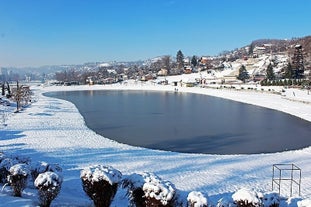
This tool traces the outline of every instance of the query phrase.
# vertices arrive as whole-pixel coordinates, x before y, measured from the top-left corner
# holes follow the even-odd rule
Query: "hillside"
[[[294,52],[295,45],[301,45],[303,49],[303,54],[305,67],[306,69],[310,69],[311,65],[311,36],[305,36],[307,37],[298,38],[294,38],[290,40],[269,39],[261,39],[253,41],[250,45],[247,45],[247,47],[253,48],[257,47],[268,46],[266,49],[265,54],[279,54],[281,53],[289,55],[287,56],[292,56]],[[253,53],[250,54],[253,55]]]

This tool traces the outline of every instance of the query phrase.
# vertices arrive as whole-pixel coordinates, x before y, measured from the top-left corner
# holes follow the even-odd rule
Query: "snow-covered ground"
[[[215,205],[220,198],[230,196],[241,188],[252,188],[258,191],[268,192],[272,190],[272,168],[273,164],[293,163],[302,169],[301,192],[300,199],[297,192],[297,186],[293,185],[296,202],[291,206],[296,206],[297,200],[311,198],[311,147],[303,149],[278,153],[266,154],[238,155],[223,155],[189,154],[153,150],[125,145],[101,136],[87,128],[83,118],[72,103],[44,96],[42,92],[62,90],[146,90],[165,90],[174,91],[177,87],[179,92],[189,92],[210,95],[270,108],[294,115],[311,122],[311,95],[306,90],[288,89],[282,95],[269,93],[264,93],[260,90],[242,90],[201,88],[197,87],[190,88],[137,83],[129,83],[103,86],[70,86],[33,87],[37,101],[20,113],[10,113],[7,122],[7,126],[0,125],[0,151],[9,154],[16,154],[28,157],[34,162],[39,161],[45,161],[49,163],[58,163],[63,169],[63,182],[61,191],[58,197],[52,202],[52,206],[92,206],[92,202],[83,191],[80,176],[80,171],[88,166],[100,164],[110,166],[118,170],[125,176],[135,173],[151,172],[166,180],[170,181],[187,198],[188,192],[197,191],[208,194],[209,202]],[[6,186],[0,192],[0,206],[37,206],[37,196],[35,188],[28,187],[24,190],[22,198],[13,197],[10,187]],[[125,190],[120,188],[111,206],[127,206],[128,202],[125,196]],[[289,195],[289,189],[283,189],[282,194]]]

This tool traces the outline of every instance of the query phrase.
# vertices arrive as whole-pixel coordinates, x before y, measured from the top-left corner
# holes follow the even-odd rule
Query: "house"
[[[256,57],[257,57],[265,53],[266,51],[266,47],[262,46],[263,47],[256,46],[253,50],[253,56]]]
[[[168,70],[163,68],[161,70],[160,68],[160,72],[159,70],[157,74],[159,76],[167,76],[168,74]]]
[[[184,78],[182,81],[182,85],[188,87],[194,87],[197,83],[197,81],[195,79],[191,78]]]
[[[185,74],[189,74],[192,73],[192,68],[190,66],[186,66],[188,67],[185,67],[184,72]]]

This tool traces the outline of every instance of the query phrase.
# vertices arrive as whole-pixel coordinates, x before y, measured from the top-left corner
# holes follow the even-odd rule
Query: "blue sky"
[[[77,64],[96,61],[110,61],[114,60],[121,61],[142,60],[161,55],[175,55],[179,49],[187,56],[198,55],[215,55],[225,50],[231,50],[248,44],[255,39],[268,38],[277,38],[281,39],[311,35],[311,0],[305,0],[121,0],[117,1],[97,0],[0,0],[0,67],[17,66],[37,66],[55,64]]]

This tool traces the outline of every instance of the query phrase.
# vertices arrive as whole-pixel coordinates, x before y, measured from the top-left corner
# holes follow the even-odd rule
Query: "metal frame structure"
[[[293,192],[293,184],[296,184],[298,187],[298,192],[300,197],[301,193],[301,169],[297,166],[294,164],[273,164],[272,186],[272,192],[274,189],[275,185],[278,186],[278,191],[280,195],[281,191],[281,181],[289,181],[290,183],[290,196],[292,196]],[[294,176],[298,173],[298,178]],[[287,173],[284,177],[284,172],[285,174],[287,171]]]

